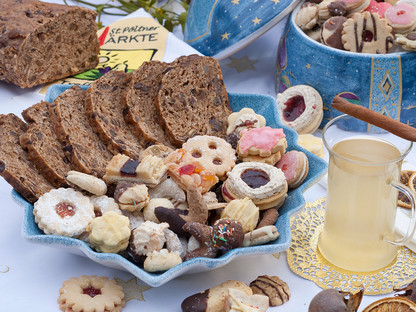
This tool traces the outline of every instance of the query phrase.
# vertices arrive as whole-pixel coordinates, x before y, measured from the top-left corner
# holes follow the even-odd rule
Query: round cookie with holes
[[[192,157],[206,168],[217,176],[220,180],[224,180],[226,177],[226,173],[234,167],[236,160],[236,153],[230,144],[223,139],[218,137],[205,135],[196,136],[189,139],[183,144],[182,148],[191,154]]]

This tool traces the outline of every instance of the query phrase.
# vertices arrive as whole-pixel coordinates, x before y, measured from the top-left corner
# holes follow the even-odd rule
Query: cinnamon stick
[[[331,106],[339,111],[376,126],[386,130],[400,137],[409,141],[416,142],[416,129],[410,126],[405,124],[386,116],[359,105],[351,103],[337,95],[334,98]]]

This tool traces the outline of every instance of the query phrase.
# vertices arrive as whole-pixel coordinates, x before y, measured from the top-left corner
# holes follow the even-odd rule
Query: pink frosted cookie
[[[380,17],[384,18],[385,12],[390,6],[391,8],[391,4],[387,2],[378,2],[375,0],[371,0],[370,3],[370,5],[364,10],[367,11],[368,11],[372,13],[376,13],[379,14]]]
[[[239,158],[243,161],[256,161],[263,162],[274,165],[285,151],[287,146],[286,136],[283,131],[283,129],[276,129],[268,127],[262,127],[260,128],[254,128],[246,131],[242,131],[240,139],[238,143],[237,150]]]
[[[283,155],[281,159],[276,165],[276,167],[282,170],[286,178],[288,184],[289,190],[297,187],[303,182],[307,175],[309,170],[308,159],[305,153],[298,151],[294,150],[288,152]]]
[[[322,120],[323,116],[323,103],[320,94],[312,87],[305,85],[296,85],[298,86],[293,86],[278,94],[277,98],[280,122],[296,131],[300,134],[315,132]]]
[[[416,8],[408,3],[398,3],[398,4],[390,7],[386,10],[384,16],[388,23],[393,29],[393,33],[406,33],[412,31],[416,26]]]

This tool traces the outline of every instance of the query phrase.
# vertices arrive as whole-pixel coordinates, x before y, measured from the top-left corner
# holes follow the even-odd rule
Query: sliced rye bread
[[[64,150],[74,169],[90,174],[101,177],[105,174],[105,168],[113,156],[104,143],[99,138],[90,125],[86,113],[84,103],[85,95],[85,91],[78,86],[74,86],[60,94],[49,106],[50,119],[58,139],[61,143],[65,145]]]
[[[213,58],[209,57],[194,55],[188,56],[181,56],[171,64],[171,68],[163,77],[157,100],[157,107],[162,118],[164,130],[170,140],[173,144],[178,146],[184,143],[187,139],[196,135],[212,135],[224,138],[226,135],[227,119],[231,111],[227,93],[224,84],[221,69],[217,60]]]
[[[157,61],[144,62],[138,69],[130,73],[125,92],[122,95],[122,101],[124,108],[124,117],[126,122],[130,124],[132,129],[137,137],[142,137],[145,142],[154,143],[161,143],[168,146],[172,146],[170,142],[161,126],[161,122],[158,111],[156,107],[156,102],[163,75],[170,69],[170,64]]]
[[[85,104],[86,111],[90,124],[103,141],[107,144],[108,149],[115,154],[120,153],[124,154],[134,159],[138,159],[138,156],[143,147],[139,139],[133,133],[129,125],[125,121],[123,115],[123,107],[121,101],[121,95],[124,91],[126,87],[125,81],[128,75],[121,71],[110,71],[99,79],[93,82],[86,91]]]
[[[64,145],[58,140],[49,117],[49,102],[42,101],[28,108],[22,112],[22,116],[28,123],[28,130],[24,134],[20,136],[20,144],[28,153],[28,157],[45,178],[56,187],[68,187],[69,185],[66,179],[68,171],[73,170],[69,160],[63,151]]]
[[[33,204],[39,197],[54,188],[40,173],[29,159],[27,153],[19,144],[19,137],[27,130],[27,126],[20,118],[13,114],[8,114],[6,115],[0,115],[0,140],[1,144],[0,153],[0,175],[19,193],[29,202]]]

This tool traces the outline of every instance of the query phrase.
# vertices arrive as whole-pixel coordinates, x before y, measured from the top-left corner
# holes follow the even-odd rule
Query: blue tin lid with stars
[[[274,26],[294,9],[301,0],[192,0],[189,9],[184,32],[184,40],[190,45],[206,56],[211,56],[218,59],[222,59],[236,52],[263,34]]]

